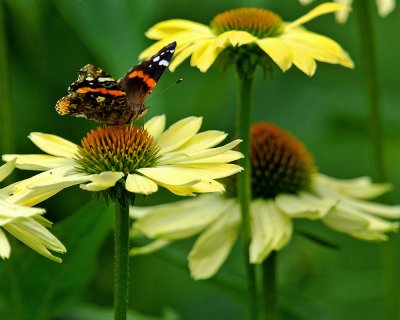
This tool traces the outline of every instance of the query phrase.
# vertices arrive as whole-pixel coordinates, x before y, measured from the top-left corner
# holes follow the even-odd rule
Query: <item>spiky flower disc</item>
[[[251,131],[251,152],[252,174],[252,190],[254,198],[273,198],[282,193],[290,193],[294,194],[303,190],[309,190],[311,186],[311,175],[316,172],[311,155],[303,144],[287,132],[270,123],[259,123],[252,126]]]

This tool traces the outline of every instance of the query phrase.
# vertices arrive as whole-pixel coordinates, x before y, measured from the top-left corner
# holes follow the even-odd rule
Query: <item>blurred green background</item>
[[[308,11],[314,6],[302,7],[294,0],[211,1],[155,0],[134,1],[130,0],[2,0],[0,10],[0,111],[0,153],[34,153],[39,152],[27,138],[29,132],[38,131],[59,135],[78,143],[89,129],[96,127],[96,123],[73,117],[60,117],[54,110],[55,102],[66,94],[67,86],[76,79],[78,69],[88,63],[98,65],[117,79],[136,63],[139,53],[153,42],[144,37],[145,30],[160,21],[173,18],[182,18],[208,24],[212,17],[223,10],[244,6],[255,6],[271,9],[290,22]],[[320,63],[314,77],[309,78],[294,68],[283,74],[278,72],[273,79],[265,79],[259,73],[256,78],[254,121],[271,121],[290,131],[309,147],[321,172],[339,178],[349,178],[374,174],[371,162],[371,150],[368,140],[366,105],[361,73],[357,66],[360,60],[356,25],[353,17],[344,25],[338,25],[331,14],[307,23],[306,28],[336,39],[350,54],[357,65],[354,70]],[[389,258],[383,255],[383,245],[362,242],[334,232],[314,222],[297,221],[297,226],[338,244],[339,250],[328,249],[296,235],[279,256],[279,299],[283,319],[382,319],[384,300],[382,260]],[[192,281],[186,266],[185,255],[193,242],[187,240],[155,255],[133,258],[131,268],[131,308],[141,313],[156,317],[190,319],[243,319],[246,315],[245,297],[241,251],[237,247],[217,276],[209,281]],[[233,70],[223,73],[215,65],[204,75],[186,62],[173,73],[167,71],[154,91],[150,106],[149,116],[165,113],[169,124],[184,117],[194,115],[204,117],[202,129],[218,129],[228,131],[233,138],[235,120],[236,80]],[[400,203],[400,121],[398,79],[400,68],[398,56],[400,32],[400,9],[385,18],[378,18],[374,1],[368,1],[373,13],[384,113],[385,152],[390,180],[394,184],[393,203]],[[102,237],[82,242],[79,237],[70,240],[78,247],[93,244],[99,254],[83,251],[81,256],[92,259],[90,265],[73,266],[71,273],[76,276],[85,268],[86,280],[78,283],[53,315],[53,319],[100,319],[100,314],[78,317],[80,313],[94,305],[106,309],[112,307],[112,235],[105,225],[113,212],[98,204],[103,209],[92,208],[90,212],[102,211]],[[18,278],[24,272],[37,279],[46,278],[46,266],[59,267],[41,257],[37,258],[38,268],[18,267],[27,255],[33,259],[32,254],[18,243],[14,243],[12,260],[0,262],[0,313],[10,297],[15,298],[15,289],[8,285],[10,264],[16,267],[14,276]],[[66,190],[42,204],[51,220],[60,223],[92,199],[90,194],[75,187]],[[138,197],[139,206],[177,200],[165,191],[148,198]],[[60,273],[51,283],[69,282],[68,274]],[[182,77],[184,82],[157,96],[161,91]],[[19,179],[32,175],[28,172],[16,171],[12,179]],[[72,223],[80,224],[86,218],[83,211]],[[394,267],[399,271],[399,254],[395,253]],[[43,319],[37,314],[33,316],[24,315],[21,319]],[[400,243],[398,235],[394,235],[395,248]],[[32,296],[41,294],[30,287]],[[71,246],[66,256],[75,254]],[[93,224],[98,219],[92,213]],[[230,282],[229,287],[220,283]]]

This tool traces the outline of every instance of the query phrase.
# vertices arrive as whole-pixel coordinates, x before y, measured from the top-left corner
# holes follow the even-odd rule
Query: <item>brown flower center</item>
[[[313,159],[309,152],[303,144],[289,133],[270,123],[259,123],[252,126],[251,131],[251,153],[252,175],[252,190],[253,198],[273,198],[282,193],[296,193],[302,190],[309,190],[311,186],[311,176],[316,170],[314,166]]]
[[[126,174],[133,173],[137,168],[149,167],[153,165],[158,158],[158,148],[154,141],[153,137],[143,128],[134,126],[122,125],[116,126],[103,126],[91,131],[81,140],[82,146],[79,151],[79,155],[77,161],[84,172],[89,174],[107,171],[115,171],[122,172]]]
[[[246,31],[259,38],[272,37],[282,33],[282,19],[278,15],[271,11],[263,9],[253,8],[241,8],[237,9],[234,9],[223,12],[214,17],[210,24],[211,28],[217,35],[231,30],[242,31]]]

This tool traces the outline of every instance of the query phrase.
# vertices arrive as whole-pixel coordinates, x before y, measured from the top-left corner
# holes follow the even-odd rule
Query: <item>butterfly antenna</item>
[[[183,81],[183,79],[182,78],[178,79],[175,83],[173,83],[166,88],[161,91],[162,92],[157,93],[157,95],[153,96],[150,97],[146,102],[146,103],[163,94],[168,90],[175,86],[176,85]]]

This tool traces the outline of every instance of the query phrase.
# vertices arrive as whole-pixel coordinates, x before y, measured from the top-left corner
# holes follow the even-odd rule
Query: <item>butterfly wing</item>
[[[71,84],[68,90],[68,95],[60,99],[56,105],[56,111],[62,115],[71,115],[85,118],[108,124],[122,124],[129,123],[132,113],[132,109],[128,104],[126,94],[116,81],[100,68],[89,64],[80,69],[78,73],[78,80]]]
[[[162,75],[168,66],[174,54],[176,46],[176,42],[172,42],[163,48],[157,53],[148,59],[143,61],[129,70],[125,76],[118,81],[119,86],[127,93],[128,104],[132,105],[135,111],[136,109],[139,116],[146,109],[143,105],[144,101],[155,86]]]

